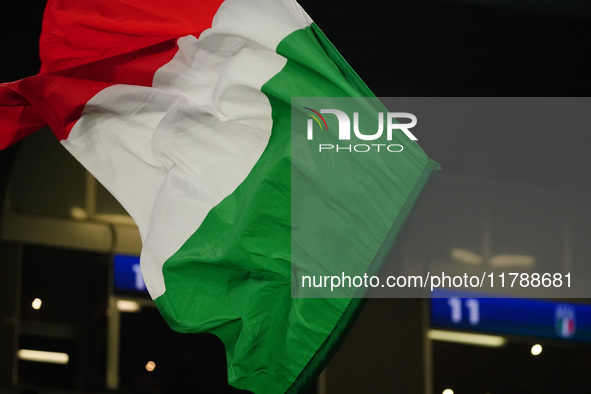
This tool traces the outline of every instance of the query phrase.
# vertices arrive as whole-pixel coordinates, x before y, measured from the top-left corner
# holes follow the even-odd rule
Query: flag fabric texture
[[[232,385],[258,393],[298,392],[321,370],[359,311],[362,301],[354,298],[326,299],[292,298],[290,252],[290,103],[292,97],[328,97],[372,96],[370,92],[299,5],[293,0],[124,1],[48,0],[40,43],[42,66],[37,75],[0,86],[0,146],[6,147],[47,124],[65,147],[116,197],[137,223],[143,243],[141,262],[145,282],[152,298],[171,327],[181,332],[210,332],[220,337],[226,347],[229,380]],[[436,165],[418,150],[392,192],[401,200],[383,231],[383,238],[401,226]]]

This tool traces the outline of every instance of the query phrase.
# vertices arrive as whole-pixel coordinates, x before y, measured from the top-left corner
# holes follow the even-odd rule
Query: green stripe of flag
[[[163,272],[167,291],[154,301],[174,329],[183,332],[210,332],[221,338],[227,350],[229,380],[232,385],[259,393],[297,392],[317,375],[348,329],[363,304],[363,300],[346,298],[330,299],[291,298],[292,267],[291,262],[291,97],[334,97],[367,96],[372,94],[316,26],[289,34],[277,47],[277,53],[289,59],[283,70],[264,85],[262,90],[268,97],[272,107],[273,129],[267,148],[245,181],[229,196],[209,212],[204,222],[176,254],[164,263]],[[386,237],[384,244],[392,244],[435,165],[424,156],[424,167],[420,168],[402,207],[398,219]],[[176,325],[177,316],[190,316]]]

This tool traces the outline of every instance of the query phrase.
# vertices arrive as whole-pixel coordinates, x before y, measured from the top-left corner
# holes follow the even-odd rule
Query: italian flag
[[[347,331],[363,302],[358,298],[292,298],[291,231],[291,185],[291,97],[340,97],[373,95],[294,0],[212,0],[138,1],[48,0],[40,46],[42,66],[38,75],[0,86],[0,145],[4,148],[47,124],[61,142],[120,202],[137,223],[142,240],[141,266],[147,288],[166,321],[179,332],[211,332],[224,342],[228,361],[228,379],[233,386],[259,393],[299,392],[315,378]],[[392,199],[384,210],[371,210],[378,221],[372,228],[372,247],[359,259],[369,272],[376,255],[392,243],[436,165],[413,142],[403,163],[380,169],[388,179],[378,187]],[[329,198],[324,203],[347,214],[347,197],[328,193],[319,185],[308,194]],[[342,229],[333,227],[329,236],[336,239]],[[365,191],[366,199],[372,201],[372,190]],[[325,253],[315,253],[320,264]],[[361,244],[365,228],[359,227]]]

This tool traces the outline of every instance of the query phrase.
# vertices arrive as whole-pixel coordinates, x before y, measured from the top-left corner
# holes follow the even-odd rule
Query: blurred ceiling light
[[[531,350],[531,354],[535,356],[540,355],[543,349],[541,345],[540,344],[536,344],[532,346]]]
[[[135,223],[131,217],[127,215],[115,214],[106,214],[101,213],[92,215],[92,219],[104,222],[107,222],[115,224],[130,225],[135,225]]]
[[[456,261],[462,263],[470,265],[481,265],[483,261],[482,256],[476,254],[461,248],[453,248],[451,251],[451,258]]]
[[[44,351],[25,349],[20,349],[17,353],[17,357],[22,360],[28,361],[49,363],[60,364],[68,364],[69,360],[69,356],[67,353]]]
[[[490,347],[500,347],[506,345],[506,340],[504,337],[498,336],[450,331],[438,330],[432,329],[427,332],[427,337],[432,340],[436,340],[466,344]]]
[[[498,255],[490,258],[490,266],[496,268],[518,267],[525,268],[529,268],[535,266],[535,259],[533,256],[525,255]]]
[[[76,219],[83,220],[88,218],[88,214],[86,210],[82,208],[77,206],[73,206],[70,210],[70,214],[72,218]]]
[[[41,308],[42,304],[42,300],[39,298],[35,298],[32,303],[32,308],[36,310],[39,310]]]
[[[146,370],[150,372],[154,371],[154,370],[156,366],[155,362],[149,360],[145,367]]]
[[[443,390],[442,394],[454,394],[454,391],[453,390],[448,388],[448,389]]]
[[[122,312],[138,312],[142,309],[139,303],[135,301],[129,300],[117,300],[117,309]]]

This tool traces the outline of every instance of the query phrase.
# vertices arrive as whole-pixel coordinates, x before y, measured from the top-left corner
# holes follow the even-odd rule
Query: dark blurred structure
[[[138,255],[140,245],[137,230],[125,212],[59,145],[46,129],[0,154],[1,232],[0,253],[0,392],[15,393],[31,389],[41,393],[98,392],[145,393],[220,393],[241,392],[227,386],[223,348],[215,338],[207,335],[183,335],[170,332],[144,293],[115,287],[113,255]],[[341,2],[331,4],[305,0],[302,5],[377,96],[589,96],[591,89],[591,59],[588,55],[591,29],[591,8],[586,1],[504,2],[458,0]],[[558,130],[551,134],[505,134],[501,126],[497,135],[460,132],[453,135],[420,135],[421,146],[444,170],[427,195],[396,257],[404,261],[448,262],[453,247],[484,255],[513,253],[563,261],[578,275],[590,276],[591,188],[587,150],[591,145],[588,132],[576,130]],[[311,392],[325,393],[441,393],[451,387],[456,394],[493,392],[558,393],[561,387],[579,387],[578,392],[591,392],[587,376],[591,361],[589,345],[525,335],[510,337],[507,347],[492,349],[427,340],[430,326],[427,300],[370,300],[357,325]],[[0,5],[0,81],[9,81],[35,74],[39,66],[37,46],[44,1]],[[48,364],[17,359],[18,349],[38,349],[69,354],[68,364]],[[535,341],[545,344],[541,358],[531,358],[529,348]],[[510,139],[511,143],[498,155],[499,142]],[[37,297],[43,302],[38,310],[32,307]]]

